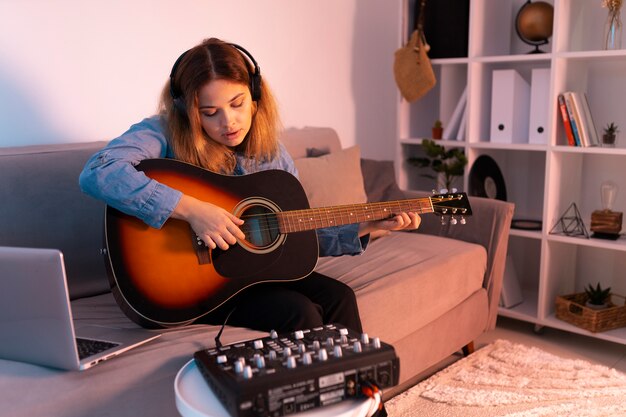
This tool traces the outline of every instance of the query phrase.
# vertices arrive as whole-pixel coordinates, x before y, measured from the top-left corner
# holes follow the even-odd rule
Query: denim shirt
[[[89,159],[79,177],[79,183],[82,191],[127,214],[137,217],[151,227],[160,228],[171,215],[182,196],[181,192],[146,176],[143,172],[135,170],[135,166],[145,159],[156,158],[174,158],[172,150],[166,137],[166,128],[162,116],[153,116],[131,126],[129,130],[108,144]],[[369,240],[369,235],[362,238],[358,238],[358,224],[317,229],[321,256],[357,255],[363,252]],[[252,165],[246,163],[244,155],[236,154],[237,161],[234,174],[238,176],[269,169],[280,169],[297,176],[297,171],[293,161],[283,144],[279,144],[279,156],[273,160]]]

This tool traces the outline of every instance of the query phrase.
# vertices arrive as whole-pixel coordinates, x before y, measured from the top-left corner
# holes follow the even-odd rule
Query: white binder
[[[492,74],[491,128],[490,129],[490,138],[491,142],[500,143],[523,143],[528,142],[530,97],[530,84],[524,80],[518,72],[512,69],[506,70],[494,70]]]
[[[499,305],[505,308],[511,308],[523,302],[522,290],[517,276],[511,255],[507,255],[506,260],[504,275]]]
[[[548,125],[548,111],[550,80],[550,68],[536,68],[532,70],[531,81],[531,85],[529,119],[529,143],[534,144],[547,144],[548,140],[547,123]]]

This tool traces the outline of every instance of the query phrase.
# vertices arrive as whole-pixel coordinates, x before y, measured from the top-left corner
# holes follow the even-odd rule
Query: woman
[[[123,135],[113,140],[89,160],[80,176],[80,184],[83,191],[125,213],[135,216],[153,228],[159,228],[170,218],[187,221],[197,236],[210,248],[226,250],[245,237],[240,228],[244,221],[208,201],[201,201],[149,178],[134,168],[142,160],[152,158],[175,158],[221,174],[241,175],[268,169],[281,169],[297,175],[292,159],[278,139],[279,121],[276,103],[252,56],[241,47],[212,37],[181,55],[173,66],[169,80],[162,93],[159,114],[134,125]],[[228,318],[228,324],[262,330],[288,331],[314,327],[334,321],[357,331],[362,331],[354,292],[342,282],[314,273],[303,279],[291,282],[253,285],[242,291],[221,306],[201,318],[202,323],[219,324]],[[326,256],[362,253],[367,243],[369,233],[377,229],[393,230],[417,228],[420,220],[416,213],[402,213],[389,220],[337,227],[319,230],[320,254]]]

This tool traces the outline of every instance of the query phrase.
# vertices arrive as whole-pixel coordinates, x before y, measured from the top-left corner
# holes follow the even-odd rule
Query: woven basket
[[[570,294],[572,295],[557,296],[556,301],[556,317],[569,323],[593,332],[600,332],[621,327],[626,326],[626,301],[625,297],[615,294],[610,294],[609,308],[597,310],[584,306],[589,297],[584,293]],[[618,305],[613,302],[616,297],[622,298],[622,305]]]

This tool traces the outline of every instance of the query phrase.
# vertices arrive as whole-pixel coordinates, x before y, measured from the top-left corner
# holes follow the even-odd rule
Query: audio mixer
[[[399,376],[399,361],[392,346],[381,341],[378,337],[371,338],[365,333],[360,334],[343,326],[331,324],[320,327],[278,334],[273,330],[267,337],[245,341],[199,351],[194,354],[194,358],[204,378],[230,414],[237,417],[260,416],[279,417],[337,403],[344,400],[361,396],[362,387],[388,388],[397,384]]]

